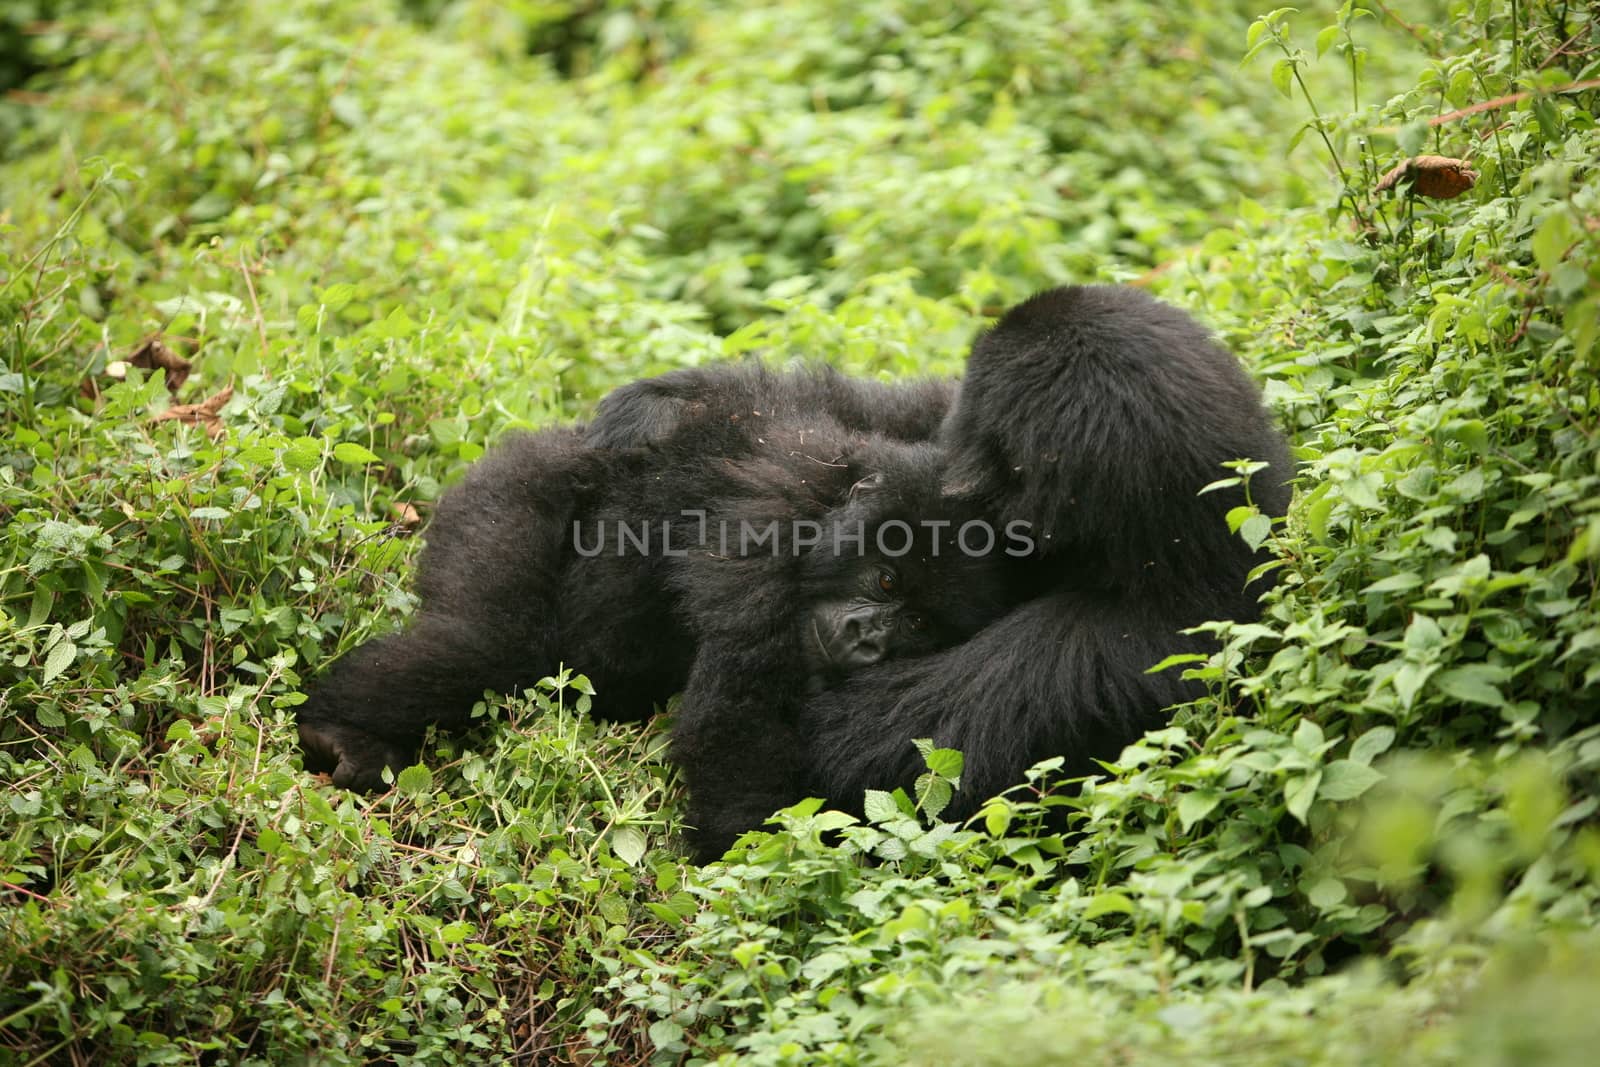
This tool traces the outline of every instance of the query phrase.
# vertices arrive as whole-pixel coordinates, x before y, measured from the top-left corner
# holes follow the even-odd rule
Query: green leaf
[[[1368,585],[1360,591],[1365,594],[1403,592],[1419,587],[1423,584],[1423,578],[1415,574],[1402,572],[1385,577]]]
[[[402,770],[395,779],[395,788],[401,795],[415,799],[431,793],[434,787],[431,771],[426,766],[418,764],[410,766]]]
[[[1439,669],[1436,664],[1403,663],[1389,679],[1404,709],[1410,709],[1413,705],[1416,697],[1426,682]]]
[[[1012,821],[1012,812],[1010,804],[998,798],[990,803],[981,811],[986,831],[991,837],[999,838],[1004,836]]]
[[[1358,738],[1351,747],[1349,759],[1358,764],[1369,765],[1374,758],[1387,751],[1393,744],[1396,736],[1394,728],[1387,726],[1378,726],[1367,731]]]
[[[1306,774],[1292,777],[1285,782],[1284,797],[1287,810],[1297,821],[1304,823],[1310,808],[1317,795],[1322,776],[1322,770],[1318,768]]]
[[[1180,653],[1167,656],[1144,672],[1148,674],[1155,674],[1175,666],[1193,663],[1205,662],[1210,658],[1204,653]]]
[[[282,457],[285,468],[295,472],[306,472],[315,468],[320,464],[323,454],[323,444],[322,439],[302,436],[295,438],[285,450]]]
[[[1323,768],[1323,774],[1318,793],[1322,798],[1332,801],[1343,801],[1355,799],[1382,780],[1383,776],[1363,763],[1351,759],[1335,760]]]
[[[950,779],[958,779],[964,770],[964,756],[959,750],[945,748],[938,748],[927,753],[925,759],[929,772]]]
[[[1325,910],[1338,906],[1347,899],[1348,893],[1342,881],[1335,877],[1325,877],[1311,886],[1307,893],[1308,900],[1316,907]]]
[[[658,1051],[670,1053],[682,1048],[682,1040],[685,1032],[682,1024],[670,1019],[661,1019],[650,1024],[648,1028],[648,1036],[652,1046]]]
[[[1292,96],[1294,69],[1294,62],[1288,59],[1281,59],[1275,62],[1271,70],[1271,81],[1280,94],[1287,98]]]
[[[1577,240],[1575,228],[1564,211],[1557,210],[1550,213],[1541,223],[1531,239],[1531,247],[1540,269],[1547,273],[1553,273]]]
[[[458,944],[467,941],[476,931],[476,927],[471,923],[464,921],[454,921],[445,924],[439,928],[438,936],[441,943],[446,944]]]
[[[1210,789],[1199,789],[1183,793],[1178,799],[1177,810],[1181,828],[1186,831],[1213,811],[1221,801],[1221,792]]]
[[[1272,523],[1268,516],[1258,513],[1244,521],[1239,530],[1239,534],[1248,545],[1254,550],[1259,550],[1271,533]]]
[[[1083,913],[1084,919],[1092,919],[1109,914],[1131,914],[1134,910],[1133,901],[1124,894],[1115,892],[1093,894],[1088,900]]]
[[[348,464],[360,464],[380,461],[379,457],[364,447],[353,442],[340,442],[333,447],[333,457],[340,462]]]
[[[931,773],[920,776],[915,783],[918,807],[930,818],[937,818],[949,804],[954,792],[949,781]]]
[[[612,853],[630,866],[636,866],[647,850],[647,837],[638,828],[630,826],[618,826],[611,831],[610,838]]]
[[[1498,707],[1505,705],[1505,698],[1497,686],[1505,677],[1504,669],[1484,664],[1469,664],[1442,671],[1433,678],[1434,687],[1449,697],[1463,702]]]
[[[901,811],[890,793],[879,790],[865,790],[863,812],[868,822],[881,824],[901,817]]]
[[[1319,724],[1308,718],[1302,718],[1296,729],[1292,739],[1295,748],[1301,752],[1313,756],[1319,753],[1325,743],[1325,735]]]
[[[1408,653],[1417,658],[1423,658],[1443,647],[1444,641],[1442,629],[1432,617],[1419,613],[1413,615],[1402,642]]]
[[[74,662],[77,652],[77,645],[63,632],[50,648],[46,655],[41,681],[41,685],[47,685],[66,670]]]

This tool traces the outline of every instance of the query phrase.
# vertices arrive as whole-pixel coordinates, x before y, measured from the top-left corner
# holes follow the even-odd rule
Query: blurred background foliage
[[[701,0],[94,3],[34,0],[0,8],[0,767],[0,1058],[17,1063],[1224,1063],[1587,1064],[1600,1034],[1596,931],[1600,505],[1600,185],[1596,178],[1600,32],[1591,6],[1541,0],[1374,0],[1274,12],[1233,0],[722,4]],[[1294,509],[1273,536],[1284,580],[1259,624],[1219,627],[1225,651],[1197,668],[1216,691],[1116,758],[1081,794],[1038,776],[960,827],[907,798],[873,796],[866,825],[803,804],[720,866],[688,868],[675,851],[679,796],[658,731],[592,724],[574,680],[483,708],[494,727],[434,741],[384,798],[352,798],[301,772],[291,722],[303,677],[411,609],[407,568],[438,490],[505,432],[581,416],[616,383],[711,359],[824,360],[861,375],[957,374],[971,335],[1005,304],[1053,283],[1136,282],[1204,318],[1249,364],[1294,435],[1303,473]],[[1444,200],[1426,166],[1381,178],[1419,155],[1463,161],[1471,186]]]

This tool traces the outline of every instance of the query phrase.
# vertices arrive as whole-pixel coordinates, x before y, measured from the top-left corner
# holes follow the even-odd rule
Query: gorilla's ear
[[[882,472],[875,472],[865,476],[852,485],[849,491],[849,497],[853,499],[860,493],[872,493],[881,489],[884,483],[884,477]]]

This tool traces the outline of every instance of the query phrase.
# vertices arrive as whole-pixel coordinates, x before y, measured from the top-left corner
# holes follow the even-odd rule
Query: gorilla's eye
[[[881,570],[878,572],[877,583],[881,591],[887,594],[893,594],[897,587],[897,582],[893,573],[887,570]]]
[[[923,616],[918,614],[912,614],[905,618],[906,624],[911,631],[919,633],[925,631],[928,627],[927,619]]]

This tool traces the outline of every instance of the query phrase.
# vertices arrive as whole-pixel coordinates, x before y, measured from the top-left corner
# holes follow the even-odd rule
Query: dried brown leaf
[[[1416,194],[1436,199],[1453,199],[1471,188],[1479,176],[1466,160],[1434,155],[1424,155],[1407,159],[1386,173],[1374,186],[1374,193],[1386,192],[1405,180]]]
[[[220,410],[231,398],[233,391],[230,385],[198,404],[174,405],[153,417],[154,422],[177,420],[187,424],[203,426],[210,437],[217,438],[225,434],[225,428],[219,414]]]
[[[188,378],[191,370],[191,363],[173,351],[166,343],[160,334],[146,338],[126,361],[131,366],[149,370],[160,369],[165,372],[166,385],[169,392],[175,394]]]

